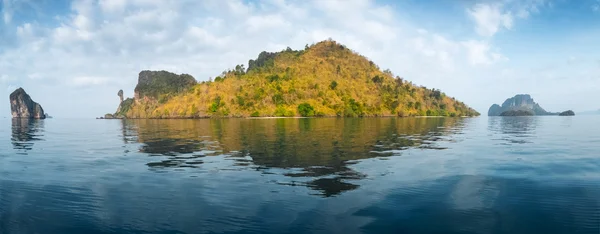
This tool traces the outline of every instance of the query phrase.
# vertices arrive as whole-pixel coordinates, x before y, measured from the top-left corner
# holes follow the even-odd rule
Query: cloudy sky
[[[395,0],[382,1],[368,0],[314,0],[310,1],[272,0],[258,1],[240,0],[77,0],[0,0],[0,95],[7,99],[0,106],[0,116],[10,116],[8,96],[16,87],[22,87],[54,117],[94,117],[115,111],[118,104],[117,90],[124,89],[126,96],[132,96],[139,71],[149,69],[191,74],[198,80],[205,80],[257,56],[262,51],[280,51],[288,46],[301,50],[305,45],[331,38],[370,58],[384,69],[389,68],[396,74],[417,84],[440,89],[484,113],[492,103],[499,103],[518,93],[528,93],[548,111],[572,110],[579,111],[600,109],[600,0],[506,0],[488,1],[466,0],[447,1]]]

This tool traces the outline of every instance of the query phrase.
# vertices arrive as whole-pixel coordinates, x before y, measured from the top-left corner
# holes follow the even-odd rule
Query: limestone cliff
[[[19,88],[9,95],[10,100],[12,117],[15,118],[26,118],[41,119],[45,119],[46,115],[41,105],[33,101],[30,96],[26,93],[24,89]]]
[[[510,98],[506,99],[502,105],[494,104],[489,108],[488,112],[488,116],[513,116],[517,114],[521,113],[525,115],[558,115],[555,113],[549,112],[545,110],[537,103],[533,99],[530,95],[526,94],[520,94]]]
[[[165,71],[148,71],[147,70],[139,72],[138,83],[134,90],[135,92],[134,96],[136,101],[155,101],[164,102],[172,96],[189,91],[197,82],[191,75],[185,74],[179,75]]]

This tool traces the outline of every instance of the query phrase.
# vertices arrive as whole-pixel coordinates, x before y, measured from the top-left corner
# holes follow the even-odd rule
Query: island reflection
[[[204,162],[203,158],[207,156],[226,155],[227,159],[235,160],[234,166],[258,170],[264,173],[273,173],[269,169],[285,169],[284,172],[276,172],[290,178],[308,178],[309,181],[296,181],[280,185],[305,186],[316,191],[322,196],[334,196],[346,191],[356,189],[360,186],[351,181],[363,179],[365,175],[348,167],[358,160],[377,157],[398,156],[404,150],[411,148],[434,149],[444,149],[435,143],[461,130],[465,121],[460,118],[326,118],[324,119],[216,119],[194,120],[123,120],[124,136],[136,135],[138,142],[142,143],[139,151],[152,156],[159,156],[163,160],[148,162],[150,168],[164,169],[175,168],[200,168]]]
[[[501,145],[521,144],[525,144],[532,143],[535,137],[535,131],[540,123],[540,116],[518,116],[516,117],[490,117],[488,120],[488,129],[491,133],[499,135],[501,137],[494,139],[502,141]]]
[[[44,127],[44,121],[42,120],[22,118],[12,118],[12,134],[11,141],[14,149],[20,151],[19,154],[27,154],[27,150],[28,151],[33,149],[34,141],[38,141],[42,140],[42,134]]]

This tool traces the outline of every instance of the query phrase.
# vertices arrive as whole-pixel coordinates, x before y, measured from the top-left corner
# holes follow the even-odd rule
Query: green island
[[[249,61],[247,69],[244,65],[238,65],[209,81],[197,82],[191,75],[183,74],[179,75],[164,71],[144,71],[140,72],[134,98],[124,99],[120,90],[121,103],[115,114],[108,114],[103,118],[199,118],[222,117],[360,117],[393,116],[405,117],[414,116],[446,116],[450,117],[471,116],[479,116],[478,112],[461,102],[437,89],[431,89],[416,85],[398,76],[394,76],[390,70],[382,70],[367,58],[332,40],[328,40],[306,46],[304,50],[293,50],[289,47],[281,52],[261,52],[257,59]]]

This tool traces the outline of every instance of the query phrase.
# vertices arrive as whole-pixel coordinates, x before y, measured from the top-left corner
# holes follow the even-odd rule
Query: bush
[[[241,96],[237,95],[236,98],[237,98],[237,102],[239,106],[244,106],[245,104],[245,99]]]
[[[278,93],[272,96],[272,100],[275,105],[280,105],[285,104],[285,101],[282,94],[280,93]]]
[[[358,102],[355,101],[355,99],[350,99],[348,105],[348,107],[346,111],[346,116],[353,117],[360,117],[364,116],[364,109],[362,104]]]
[[[335,90],[338,85],[339,84],[335,81],[332,81],[329,86],[331,88],[329,89]]]
[[[278,117],[291,117],[295,116],[295,114],[292,109],[291,111],[283,106],[278,106],[275,111],[274,115]]]
[[[376,75],[376,76],[372,78],[372,81],[375,83],[379,84],[383,82],[384,78],[380,76]]]
[[[223,104],[221,101],[221,97],[219,96],[217,96],[213,101],[209,108],[209,112],[210,111],[214,113],[217,112],[220,107],[224,105]]]
[[[252,113],[251,116],[252,117],[259,117],[260,115],[258,111],[256,111]]]
[[[307,103],[303,103],[299,105],[298,106],[298,111],[301,116],[306,117],[311,117],[315,115],[315,111],[313,107],[309,104]]]

